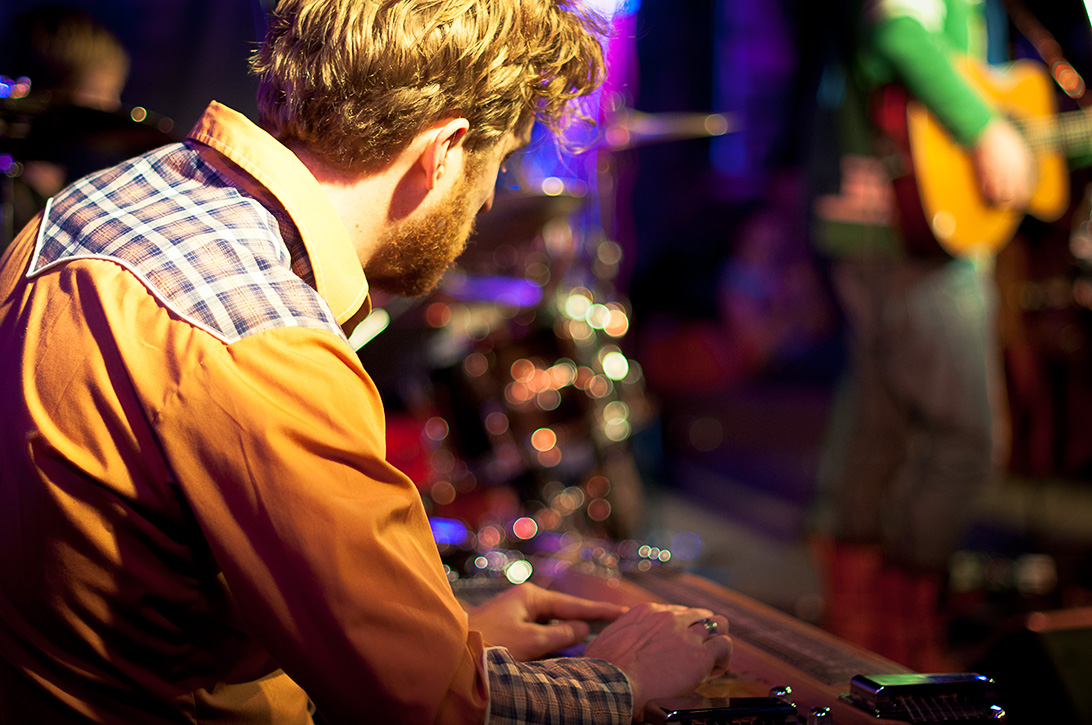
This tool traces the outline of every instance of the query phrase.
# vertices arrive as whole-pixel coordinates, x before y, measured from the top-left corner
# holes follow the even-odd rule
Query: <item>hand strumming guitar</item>
[[[1024,210],[1034,189],[1033,157],[1025,139],[1010,122],[1002,118],[996,118],[988,124],[972,150],[972,156],[983,196],[990,205],[1003,209]]]

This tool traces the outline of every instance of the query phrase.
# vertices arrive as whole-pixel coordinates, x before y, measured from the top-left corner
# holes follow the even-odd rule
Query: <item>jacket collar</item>
[[[217,169],[259,196],[271,195],[286,210],[298,229],[313,271],[316,289],[330,307],[338,322],[348,332],[370,312],[367,280],[347,232],[329,199],[310,172],[291,151],[242,114],[214,101],[209,106],[186,138],[211,148],[238,167],[248,178],[240,178],[240,174],[219,159],[206,157]]]

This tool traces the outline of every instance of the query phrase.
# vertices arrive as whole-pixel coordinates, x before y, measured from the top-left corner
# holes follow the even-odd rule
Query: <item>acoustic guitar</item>
[[[880,126],[900,147],[906,173],[895,180],[895,192],[904,239],[913,251],[935,254],[938,248],[951,256],[968,257],[995,253],[1012,239],[1025,213],[1047,222],[1058,220],[1070,203],[1066,152],[1083,144],[1087,151],[1092,140],[1092,116],[1082,110],[1057,115],[1053,87],[1044,65],[1023,59],[1001,69],[962,57],[956,64],[965,79],[991,103],[1003,111],[1022,132],[1034,154],[1036,175],[1033,194],[1025,210],[993,208],[982,196],[970,152],[956,142],[931,112],[901,89],[887,88],[877,109]]]

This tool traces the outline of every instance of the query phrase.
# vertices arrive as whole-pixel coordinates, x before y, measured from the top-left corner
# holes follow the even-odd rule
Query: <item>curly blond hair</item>
[[[557,131],[576,119],[589,120],[574,101],[592,92],[604,79],[604,62],[601,39],[606,27],[602,18],[579,6],[579,0],[281,0],[272,16],[267,38],[250,62],[259,83],[258,101],[262,125],[283,142],[300,144],[334,168],[366,172],[383,168],[417,133],[439,119],[459,115],[471,121],[465,144],[472,150],[489,146],[532,114]]]

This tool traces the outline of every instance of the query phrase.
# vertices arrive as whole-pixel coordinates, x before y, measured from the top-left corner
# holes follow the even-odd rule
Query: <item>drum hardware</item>
[[[720,136],[738,130],[740,124],[732,114],[718,113],[647,113],[627,108],[610,113],[603,135],[603,146],[612,151],[624,150],[655,143]]]

